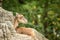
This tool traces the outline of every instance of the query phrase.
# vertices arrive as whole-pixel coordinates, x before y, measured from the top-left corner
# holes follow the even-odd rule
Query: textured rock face
[[[13,20],[14,17],[12,12],[8,11],[5,10],[0,7],[0,40],[35,40],[33,38],[27,35],[21,34],[16,33],[15,28],[14,30],[13,24],[14,18]]]
[[[0,40],[34,40],[29,36],[21,34],[17,34],[13,27],[8,25],[7,25],[6,21],[5,23],[0,23]]]
[[[7,11],[3,9],[0,7],[0,20],[1,18],[0,22],[7,21],[11,21],[13,24],[13,19],[14,15],[13,17],[13,12]]]
[[[14,18],[13,20],[14,17],[12,13],[13,12],[7,11],[5,10],[0,7],[0,40],[47,40],[43,35],[39,33],[34,29],[31,30],[34,31],[36,35],[36,38],[35,39],[30,36],[22,34],[20,34],[16,33],[15,28],[14,30],[13,24]]]

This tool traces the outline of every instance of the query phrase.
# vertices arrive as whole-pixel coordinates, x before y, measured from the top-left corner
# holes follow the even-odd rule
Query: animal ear
[[[16,17],[17,16],[20,14],[16,13]]]

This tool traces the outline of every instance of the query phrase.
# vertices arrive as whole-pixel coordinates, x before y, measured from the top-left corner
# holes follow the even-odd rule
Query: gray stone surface
[[[34,31],[36,35],[36,38],[32,38],[32,37],[27,35],[21,34],[16,33],[16,32],[13,26],[14,19],[13,12],[7,11],[0,7],[0,40],[49,40],[47,39],[41,34],[34,29],[31,30]]]
[[[14,20],[13,17],[14,19],[13,12],[7,11],[3,9],[0,7],[0,23],[4,21],[11,21],[13,23]]]
[[[0,30],[0,40],[35,40],[33,38],[27,35],[20,34],[16,33],[13,27],[11,25],[11,30],[9,26],[10,25],[8,25],[5,23],[0,23],[0,27],[2,27]]]

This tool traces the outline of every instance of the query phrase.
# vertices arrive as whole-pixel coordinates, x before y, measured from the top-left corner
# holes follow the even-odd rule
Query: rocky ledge
[[[49,40],[47,39],[42,35],[40,33],[39,38],[41,39],[35,38],[35,39],[30,36],[22,34],[20,34],[16,33],[15,28],[14,30],[13,23],[14,20],[13,17],[14,19],[13,12],[8,11],[0,7],[0,40]],[[38,35],[38,34],[37,33],[37,35]]]

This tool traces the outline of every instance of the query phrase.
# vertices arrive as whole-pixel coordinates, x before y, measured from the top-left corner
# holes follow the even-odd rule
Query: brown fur
[[[21,28],[16,28],[17,33],[24,34],[31,36],[35,36],[34,31],[33,32],[31,28],[19,27]]]
[[[20,17],[18,17],[19,15],[18,15],[15,17],[15,20],[14,20],[14,26],[17,33],[19,33],[19,34],[24,34],[32,37],[32,38],[34,38],[34,39],[39,40],[35,38],[36,36],[35,36],[34,30],[32,28],[21,27],[19,28],[17,27],[20,21],[21,22],[21,21],[18,20],[26,21],[28,19],[24,18],[24,16],[22,16],[22,18],[20,18],[21,16]],[[22,23],[25,23],[25,22],[22,22]],[[20,19],[19,18],[20,18]],[[18,19],[19,19],[19,20]],[[24,20],[23,20],[24,19]],[[26,23],[27,23],[27,22]]]
[[[27,23],[27,19],[21,14],[16,14],[15,18],[14,19],[14,28],[17,28],[18,24],[21,23],[26,24]]]
[[[24,21],[23,23],[25,23],[25,19],[26,20],[27,20],[23,15],[19,14],[17,14],[14,20],[14,26],[17,33],[29,35],[30,36],[34,36],[35,35],[31,28],[27,28],[23,27],[17,28],[17,27],[19,23],[20,22],[22,22],[18,20],[20,20]],[[23,19],[24,19],[24,20],[23,20]]]

